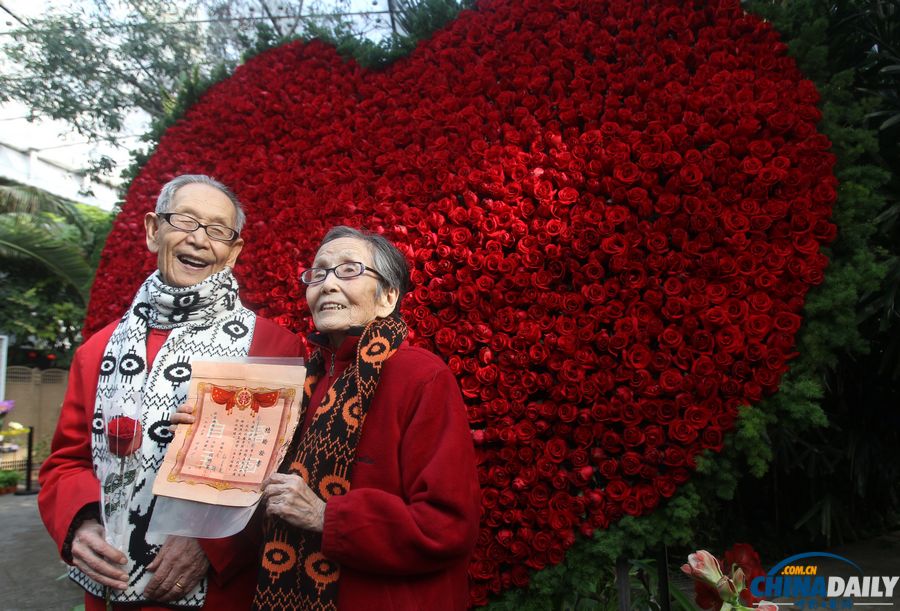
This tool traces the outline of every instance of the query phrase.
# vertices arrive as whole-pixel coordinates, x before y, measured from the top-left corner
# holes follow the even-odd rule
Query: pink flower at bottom
[[[718,560],[709,552],[705,550],[699,550],[688,556],[688,563],[681,567],[682,571],[696,580],[707,583],[716,588],[723,576]]]

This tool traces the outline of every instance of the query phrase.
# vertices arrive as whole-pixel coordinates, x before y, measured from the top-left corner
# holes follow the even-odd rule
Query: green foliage
[[[45,434],[41,439],[37,439],[34,443],[32,457],[35,464],[39,464],[48,458],[51,452],[51,446],[50,435]]]
[[[33,261],[49,271],[56,280],[69,284],[77,291],[79,300],[82,305],[87,303],[89,289],[93,273],[78,244],[67,239],[59,239],[57,231],[64,231],[53,219],[40,216],[11,213],[0,215],[0,259],[19,262]]]
[[[875,120],[884,149],[892,149],[888,154],[895,159],[900,138],[900,0],[878,0],[867,2],[848,2],[841,7],[840,18],[833,33],[838,40],[832,45],[836,54],[842,54],[845,63],[858,66],[858,83],[868,93],[881,99],[879,106],[868,118]]]
[[[67,222],[72,224],[81,230],[86,230],[82,214],[74,203],[34,187],[20,184],[0,178],[0,213],[22,213],[32,215],[43,213],[60,217]]]
[[[802,69],[816,76],[823,100],[822,130],[829,136],[838,159],[836,174],[841,183],[834,218],[840,234],[832,249],[832,263],[823,289],[810,295],[807,305],[807,323],[798,349],[804,356],[793,370],[810,372],[803,385],[809,392],[805,400],[816,405],[829,424],[824,428],[806,429],[793,411],[785,411],[772,435],[775,467],[767,480],[745,486],[747,494],[776,499],[775,516],[783,516],[790,523],[780,524],[760,517],[758,527],[775,528],[784,542],[824,544],[885,527],[898,506],[900,474],[894,459],[900,437],[897,433],[897,395],[889,376],[900,371],[900,343],[894,301],[900,232],[892,234],[886,219],[897,216],[899,182],[896,159],[897,141],[884,138],[884,127],[871,119],[890,107],[890,98],[883,94],[884,75],[872,67],[883,65],[885,54],[894,54],[900,43],[900,5],[896,1],[868,0],[861,2],[792,2],[784,6],[766,1],[753,5],[791,38],[790,45]],[[782,402],[787,393],[781,391],[776,399]]]
[[[564,562],[536,573],[527,589],[509,591],[487,607],[494,611],[519,611],[523,609],[558,610],[567,608],[567,601],[573,594],[583,598],[591,598],[607,605],[616,599],[614,584],[614,568],[618,558],[642,558],[664,543],[670,546],[686,546],[690,544],[693,531],[687,525],[704,515],[704,502],[696,484],[692,482],[682,487],[677,495],[658,511],[649,516],[637,519],[628,516],[605,531],[598,531],[591,540],[580,541],[567,552]]]
[[[399,58],[408,54],[421,42],[455,18],[461,10],[469,8],[474,4],[473,0],[395,0],[395,24],[398,28],[398,33],[378,43],[358,36],[353,29],[352,23],[345,20],[338,20],[329,24],[314,25],[310,27],[310,38],[317,38],[334,45],[341,55],[353,59],[362,66],[373,69],[383,68]]]
[[[156,145],[167,129],[172,125],[196,102],[211,85],[226,77],[230,72],[229,67],[223,63],[218,65],[213,71],[207,74],[203,73],[195,66],[180,77],[178,86],[174,94],[168,97],[162,114],[152,119],[149,130],[140,138],[147,145],[132,151],[132,161],[128,168],[121,173],[128,183],[135,177],[140,169],[149,159],[152,155]]]
[[[16,486],[18,483],[20,478],[20,474],[16,471],[10,470],[0,470],[0,489]]]
[[[94,207],[75,203],[37,188],[19,184],[6,179],[0,179],[0,258],[15,266],[25,263],[35,263],[55,277],[56,281],[66,284],[78,292],[82,305],[86,304],[96,264],[112,222],[112,215]]]
[[[0,180],[0,261],[4,265],[0,274],[0,331],[11,336],[11,363],[35,364],[24,359],[23,353],[53,354],[57,365],[66,366],[80,338],[79,330],[84,316],[90,288],[103,245],[112,223],[112,215],[93,207],[74,203],[34,188]]]
[[[90,141],[105,141],[122,147],[136,116],[148,116],[151,128],[141,137],[145,145],[133,151],[132,164],[122,174],[130,182],[152,153],[165,130],[177,121],[210,85],[226,77],[239,62],[290,40],[319,38],[335,45],[341,53],[368,67],[381,67],[412,50],[416,44],[455,17],[458,11],[471,5],[474,0],[396,0],[395,19],[401,33],[376,43],[365,38],[358,23],[341,15],[351,8],[348,0],[337,0],[337,13],[330,14],[316,2],[305,3],[252,2],[245,0],[149,0],[136,4],[128,0],[75,4],[48,13],[12,35],[1,49],[16,68],[14,73],[0,76],[0,101],[16,100],[30,107],[33,117],[43,116],[65,121]],[[94,173],[110,173],[115,167],[110,157],[93,159],[88,170]],[[307,18],[300,14],[325,13],[325,18]]]
[[[63,367],[67,366],[73,350],[80,340],[80,329],[85,313],[84,304],[73,290],[60,283],[36,266],[16,267],[15,273],[0,272],[0,331],[11,336],[10,364],[32,364],[36,361],[27,359],[27,353],[52,354],[56,357],[56,364]]]
[[[63,12],[49,14],[30,28],[22,30],[4,48],[7,55],[22,71],[20,77],[4,79],[3,86],[7,97],[28,103],[37,113],[68,121],[82,134],[97,139],[122,131],[129,109],[139,108],[153,117],[163,115],[166,92],[170,91],[185,68],[190,66],[195,44],[193,35],[186,29],[164,27],[166,16],[188,17],[192,13],[176,11],[173,3],[160,0],[146,6],[140,13],[114,3],[93,11],[83,5],[70,7]]]
[[[406,36],[417,43],[431,35],[454,19],[462,9],[471,8],[474,4],[474,0],[394,0],[397,11],[396,20],[402,31],[406,33]]]
[[[580,573],[571,580],[578,585],[578,589],[555,595],[548,601],[549,607],[563,611],[619,611],[619,588],[616,564],[599,570],[601,579],[595,581],[597,571],[587,567],[580,567],[572,570]],[[657,560],[640,559],[627,561],[624,567],[627,571],[631,608],[652,611],[661,609],[657,565]],[[676,611],[695,611],[696,607],[677,590],[672,590],[676,602],[670,608]]]

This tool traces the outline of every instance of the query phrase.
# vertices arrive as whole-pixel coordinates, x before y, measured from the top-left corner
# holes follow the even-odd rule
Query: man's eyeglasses
[[[363,275],[367,270],[381,277],[380,273],[360,262],[346,262],[330,268],[310,268],[303,271],[300,276],[301,282],[306,285],[314,285],[325,281],[329,273],[333,272],[336,277],[340,279],[349,279]]]
[[[188,232],[196,231],[199,228],[203,228],[209,238],[213,240],[224,242],[230,242],[234,240],[238,237],[238,232],[224,225],[218,224],[212,224],[206,225],[201,223],[192,216],[186,214],[169,212],[157,214],[169,224],[176,229]]]

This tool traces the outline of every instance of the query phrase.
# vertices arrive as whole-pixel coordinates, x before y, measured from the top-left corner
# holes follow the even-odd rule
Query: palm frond
[[[0,258],[7,259],[7,264],[17,261],[32,261],[44,267],[64,282],[72,285],[77,291],[83,302],[87,304],[93,272],[78,245],[70,241],[59,239],[37,225],[28,215],[0,215]]]
[[[87,226],[83,216],[74,202],[32,186],[24,185],[12,181],[0,179],[0,213],[23,213],[35,215],[42,214],[48,214],[57,215],[75,226],[83,233],[87,232]]]

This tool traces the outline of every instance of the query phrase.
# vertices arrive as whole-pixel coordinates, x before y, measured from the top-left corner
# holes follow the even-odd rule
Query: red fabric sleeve
[[[272,321],[258,316],[250,349],[249,356],[256,357],[306,357],[305,345],[299,337]]]
[[[247,526],[239,533],[230,537],[217,539],[196,539],[209,560],[211,569],[209,577],[221,587],[225,586],[233,577],[241,572],[249,564],[259,563],[257,557],[262,535],[262,523],[261,512],[257,510]]]
[[[91,422],[94,406],[93,401],[99,372],[96,366],[92,367],[88,363],[92,356],[94,341],[77,350],[70,370],[68,384],[55,434],[52,441],[50,456],[43,463],[39,474],[40,490],[38,500],[41,515],[50,535],[56,543],[62,557],[62,549],[74,517],[84,506],[101,501],[99,483],[93,474],[91,451]],[[86,404],[88,397],[92,398],[90,404]],[[107,335],[101,332],[96,335]],[[70,562],[71,558],[63,558]]]
[[[353,488],[347,494],[329,499],[326,506],[323,536],[323,553],[343,565],[367,572],[391,575],[412,575],[436,571],[458,563],[470,553],[477,534],[479,517],[478,493],[473,446],[464,408],[457,384],[449,370],[443,369],[422,383],[411,410],[409,422],[396,449],[402,478],[403,496],[373,488]]]

